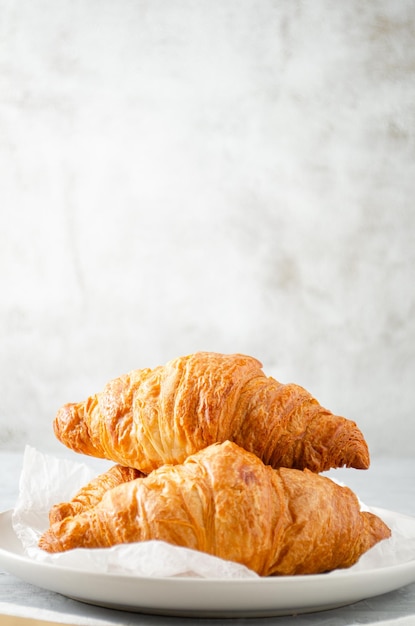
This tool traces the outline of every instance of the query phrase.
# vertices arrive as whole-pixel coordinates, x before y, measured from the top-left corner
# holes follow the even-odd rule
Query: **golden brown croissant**
[[[267,464],[322,472],[331,468],[344,466],[365,469],[369,466],[369,454],[367,445],[361,432],[353,421],[334,415],[322,406],[303,388],[294,384],[282,384],[264,374],[261,363],[254,358],[238,354],[228,355],[206,352],[200,352],[173,360],[154,369],[135,370],[108,383],[102,391],[82,402],[64,405],[58,412],[54,421],[55,434],[60,441],[77,452],[108,459],[125,466],[135,467],[146,474],[166,463],[182,463],[187,456],[214,443],[229,440],[256,454]]]
[[[92,480],[78,491],[70,502],[64,502],[54,505],[50,511],[49,516],[49,520],[51,524],[58,522],[66,517],[76,515],[96,505],[102,498],[105,492],[120,484],[145,476],[140,471],[133,468],[124,467],[119,465],[115,465],[105,472]]]
[[[224,559],[238,562],[263,575],[313,574],[351,566],[374,544],[390,535],[390,531],[380,518],[370,513],[360,511],[358,499],[349,488],[340,486],[328,478],[311,472],[285,468],[275,470],[231,441],[209,447],[188,458],[183,464],[163,466],[146,477],[123,484],[107,492],[97,506],[77,516],[68,518],[50,527],[41,538],[39,546],[48,552],[58,552],[80,547],[86,548],[107,547],[117,544],[155,539],[213,554]]]

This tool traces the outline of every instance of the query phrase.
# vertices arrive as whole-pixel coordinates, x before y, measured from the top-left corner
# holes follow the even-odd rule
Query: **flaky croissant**
[[[84,548],[107,547],[117,544],[155,539],[213,554],[224,559],[239,562],[263,576],[274,575],[313,574],[351,566],[373,545],[390,535],[390,531],[380,518],[370,513],[360,511],[358,499],[349,488],[340,486],[328,478],[311,472],[284,468],[277,470],[263,464],[260,459],[230,441],[208,447],[188,458],[183,464],[163,466],[146,477],[125,483],[108,491],[97,506],[83,513],[52,525],[41,537],[39,547],[50,552],[58,552],[80,547]]]
[[[284,466],[321,472],[331,468],[344,466],[365,469],[369,466],[369,454],[367,445],[361,432],[353,421],[335,415],[323,407],[303,388],[294,384],[282,384],[264,374],[261,363],[254,358],[238,354],[228,355],[206,352],[201,352],[175,359],[154,369],[140,369],[110,381],[101,392],[91,396],[85,402],[66,404],[58,412],[54,421],[54,430],[58,439],[68,447],[78,452],[111,460],[122,465],[136,468],[147,474],[164,463],[181,463],[190,455],[216,442],[233,441],[274,467]]]
[[[49,520],[51,524],[58,522],[66,517],[76,515],[96,505],[107,491],[121,484],[145,476],[137,469],[115,465],[105,472],[93,479],[79,490],[72,499],[71,501],[59,503],[53,506],[49,513]]]

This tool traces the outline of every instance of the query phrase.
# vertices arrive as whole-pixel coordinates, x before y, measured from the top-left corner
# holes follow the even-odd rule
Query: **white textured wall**
[[[1,342],[0,447],[21,449],[26,442],[43,448],[55,445],[51,425],[57,407],[99,390],[108,379],[136,367],[153,366],[198,349],[248,353],[262,360],[268,374],[305,385],[327,407],[358,421],[374,454],[412,454],[415,434],[414,404],[415,352],[415,2],[408,0],[332,2],[328,0],[225,0],[220,2],[181,0],[0,0],[0,216]]]

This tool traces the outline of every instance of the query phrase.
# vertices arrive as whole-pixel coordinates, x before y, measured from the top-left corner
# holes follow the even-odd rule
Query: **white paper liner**
[[[24,455],[19,487],[19,496],[12,517],[14,531],[21,541],[26,555],[37,561],[95,572],[151,577],[190,576],[194,577],[227,579],[242,578],[259,578],[256,573],[241,565],[200,552],[175,546],[159,541],[150,541],[119,545],[103,549],[76,549],[62,553],[50,554],[38,548],[38,540],[49,524],[48,519],[49,510],[56,503],[70,500],[79,489],[97,475],[96,471],[87,465],[57,458],[42,453],[27,445]],[[352,572],[400,564],[415,559],[415,518],[362,504],[362,509],[378,514],[392,530],[391,538],[379,543],[370,550],[348,571]],[[345,570],[336,570],[326,575],[334,575]]]

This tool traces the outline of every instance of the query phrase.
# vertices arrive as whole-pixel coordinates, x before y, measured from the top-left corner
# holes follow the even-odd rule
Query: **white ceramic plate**
[[[154,614],[203,617],[257,617],[287,615],[325,610],[342,606],[364,599],[392,591],[415,581],[415,560],[395,565],[360,571],[339,570],[332,574],[251,579],[225,580],[180,577],[172,578],[149,578],[124,575],[91,572],[39,562],[24,555],[22,547],[12,528],[11,510],[0,514],[0,565],[8,572],[30,583],[86,603],[123,610]],[[387,511],[389,518],[395,514]]]

